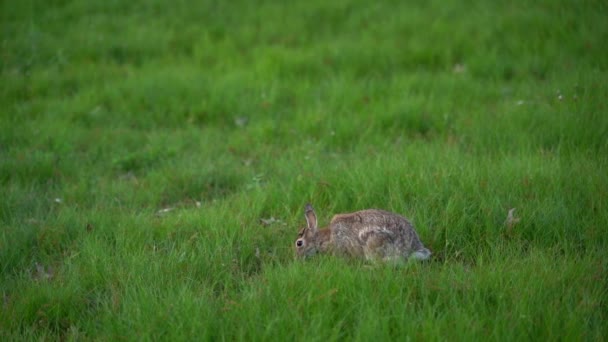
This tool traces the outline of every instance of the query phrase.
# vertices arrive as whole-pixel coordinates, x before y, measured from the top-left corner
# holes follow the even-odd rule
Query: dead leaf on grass
[[[461,74],[465,72],[466,72],[466,66],[463,64],[462,64],[459,63],[454,65],[452,71],[456,74]]]
[[[271,217],[267,219],[261,218],[260,221],[264,226],[268,226],[274,224],[280,224],[284,225],[286,224],[282,221],[271,216]]]
[[[510,232],[517,223],[519,223],[520,219],[520,218],[515,216],[515,212],[516,208],[511,208],[508,212],[507,217],[505,221],[505,226],[507,231]]]
[[[176,208],[170,207],[165,208],[161,209],[156,212],[156,215],[161,216],[175,209]]]
[[[49,280],[53,278],[54,276],[54,272],[52,268],[50,267],[46,267],[36,262],[35,265],[35,271],[33,275],[33,278],[37,280]]]

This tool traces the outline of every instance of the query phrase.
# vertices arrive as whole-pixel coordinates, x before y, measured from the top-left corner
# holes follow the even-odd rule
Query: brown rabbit
[[[329,253],[353,257],[363,257],[369,260],[405,260],[411,258],[421,260],[430,259],[431,252],[423,246],[411,223],[405,218],[397,214],[381,210],[371,209],[336,215],[332,218],[328,228],[318,229],[316,214],[311,205],[307,204],[305,210],[305,217],[308,225],[301,230],[295,243],[297,257],[304,258],[320,253]]]

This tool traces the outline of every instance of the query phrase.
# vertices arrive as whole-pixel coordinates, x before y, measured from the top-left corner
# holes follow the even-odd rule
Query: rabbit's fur
[[[305,214],[307,226],[301,230],[295,243],[296,255],[302,259],[320,253],[329,253],[353,257],[362,257],[369,260],[396,260],[413,258],[414,259],[425,260],[430,258],[431,253],[421,242],[412,224],[405,218],[397,214],[382,210],[373,209],[363,210],[351,213],[338,214],[333,217],[328,227],[324,229],[318,229],[317,218],[312,206],[308,204],[305,209]]]

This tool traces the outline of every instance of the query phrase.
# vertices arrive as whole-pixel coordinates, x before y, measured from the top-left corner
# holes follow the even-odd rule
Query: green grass
[[[603,340],[608,334],[608,139],[608,7],[603,1],[299,1],[289,5],[282,1],[7,1],[0,4],[1,38],[0,69],[0,340],[483,340]],[[399,212],[414,221],[423,242],[434,252],[432,261],[397,268],[323,256],[304,263],[295,260],[292,247],[308,201],[313,203],[323,225],[336,213],[374,207]],[[517,208],[518,223],[509,228],[504,223],[510,208]],[[267,226],[260,219],[276,219]]]

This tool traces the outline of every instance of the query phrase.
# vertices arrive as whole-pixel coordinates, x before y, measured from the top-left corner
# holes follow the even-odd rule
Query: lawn
[[[604,340],[608,334],[608,5],[602,1],[227,1],[69,1],[7,0],[0,3],[0,340],[275,340],[280,341],[373,340]],[[322,226],[336,213],[376,207],[408,216],[433,256],[428,262],[413,262],[397,267],[323,255],[303,262],[294,258],[294,244],[307,202],[313,203]]]

